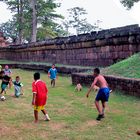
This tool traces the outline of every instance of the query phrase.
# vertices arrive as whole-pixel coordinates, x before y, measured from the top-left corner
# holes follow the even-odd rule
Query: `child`
[[[5,92],[6,95],[6,89],[9,83],[10,79],[10,77],[6,75],[4,75],[4,71],[1,71],[1,77],[2,81],[1,86],[1,92],[0,93],[2,97]]]
[[[12,71],[10,70],[8,65],[5,65],[5,69],[2,71],[4,71],[4,75],[8,75],[7,76],[11,77]],[[9,83],[9,88],[11,88],[12,84],[12,79],[10,77]]]
[[[48,73],[48,77],[50,77],[51,81],[51,86],[54,87],[55,87],[55,81],[57,77],[57,69],[56,69],[54,64],[53,63],[52,68],[49,69]]]
[[[35,121],[33,122],[37,123],[38,121],[38,113],[41,109],[42,112],[45,116],[45,120],[47,121],[51,120],[50,119],[47,112],[44,107],[46,103],[47,97],[48,99],[47,93],[48,95],[48,90],[45,83],[41,80],[40,79],[40,73],[35,73],[34,76],[34,80],[35,80],[32,84],[32,90],[33,94],[32,105],[34,105],[34,113]]]
[[[16,80],[14,81],[13,81],[15,92],[15,97],[20,97],[18,96],[23,95],[23,85],[20,81],[20,77],[18,76],[16,76]]]
[[[88,97],[93,87],[97,84],[98,84],[99,88],[99,90],[97,95],[95,99],[95,104],[99,114],[97,118],[95,119],[99,121],[103,118],[104,118],[104,113],[106,105],[107,100],[108,102],[110,91],[108,87],[107,81],[105,79],[101,74],[100,76],[100,72],[99,68],[95,68],[94,70],[94,74],[95,78],[93,82],[86,95],[88,99]],[[102,107],[101,109],[99,102],[101,99]]]
[[[5,69],[3,70],[5,75],[6,75],[10,77],[12,73],[12,71],[10,70],[8,65],[5,65]]]

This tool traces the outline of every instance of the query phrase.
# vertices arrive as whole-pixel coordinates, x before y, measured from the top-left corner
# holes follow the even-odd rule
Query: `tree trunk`
[[[18,22],[19,26],[18,31],[18,37],[17,44],[22,44],[23,36],[23,0],[17,0],[18,2],[17,10],[18,12]]]
[[[37,2],[36,0],[29,0],[31,9],[32,11],[32,18],[31,31],[31,42],[36,42],[37,26],[37,17],[36,12],[37,14],[36,10],[36,6]]]

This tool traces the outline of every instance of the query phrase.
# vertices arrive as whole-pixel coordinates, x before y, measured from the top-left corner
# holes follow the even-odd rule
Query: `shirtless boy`
[[[95,99],[95,104],[99,114],[97,118],[95,119],[99,121],[103,118],[104,118],[104,113],[106,105],[106,102],[108,102],[110,91],[108,87],[108,84],[104,77],[105,76],[100,75],[100,71],[99,68],[95,68],[94,70],[94,74],[95,78],[93,82],[86,95],[87,97],[88,98],[91,91],[96,84],[99,88],[98,94],[97,95]],[[101,99],[102,107],[100,106],[99,102]]]

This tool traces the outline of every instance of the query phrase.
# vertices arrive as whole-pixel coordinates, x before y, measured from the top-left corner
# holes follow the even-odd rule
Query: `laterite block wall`
[[[105,30],[98,32],[92,32],[87,34],[83,34],[76,36],[63,37],[59,38],[51,39],[44,41],[34,43],[30,44],[26,44],[14,46],[11,46],[7,48],[0,48],[0,59],[6,59],[20,61],[32,61],[43,62],[56,63],[72,65],[94,66],[107,66],[126,58],[140,51],[140,27],[137,26],[139,25],[133,25],[129,26],[117,28]]]

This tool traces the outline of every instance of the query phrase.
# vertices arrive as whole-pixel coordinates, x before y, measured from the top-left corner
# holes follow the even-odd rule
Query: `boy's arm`
[[[24,95],[24,91],[22,86],[21,89],[21,94]]]
[[[35,105],[36,93],[33,93],[32,104],[33,105]]]
[[[48,72],[48,77],[50,77],[50,69]]]
[[[97,82],[97,78],[95,78],[94,81],[90,87],[86,95],[87,99],[88,98],[90,93],[94,86]]]
[[[58,79],[57,70],[57,68],[55,72],[56,72],[56,79]]]
[[[35,105],[35,103],[37,91],[37,90],[34,82],[32,85],[32,91],[33,95],[32,100],[32,105]]]

